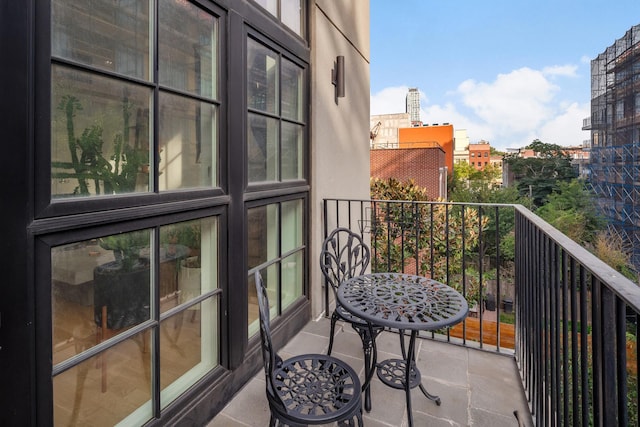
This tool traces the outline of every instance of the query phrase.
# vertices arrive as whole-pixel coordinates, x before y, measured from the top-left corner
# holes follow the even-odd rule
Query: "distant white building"
[[[370,145],[371,149],[379,149],[398,148],[399,144],[398,129],[411,127],[411,122],[409,113],[395,113],[393,114],[388,114],[374,115],[370,116]]]

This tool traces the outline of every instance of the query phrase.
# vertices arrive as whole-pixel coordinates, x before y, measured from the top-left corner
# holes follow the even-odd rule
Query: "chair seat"
[[[299,424],[323,424],[345,419],[347,414],[355,415],[361,411],[360,383],[357,374],[349,365],[337,358],[321,354],[305,354],[285,360],[274,370],[274,382],[275,390],[286,407],[284,409],[279,403],[270,405],[272,409],[280,413],[282,419],[287,419]]]

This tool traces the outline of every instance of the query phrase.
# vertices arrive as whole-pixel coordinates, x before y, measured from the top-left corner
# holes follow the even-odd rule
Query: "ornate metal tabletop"
[[[464,319],[468,311],[468,304],[462,295],[452,288],[434,280],[419,276],[399,273],[377,273],[357,276],[346,281],[340,285],[337,297],[343,307],[357,316],[374,324],[396,329],[419,330],[433,330],[453,325]]]
[[[468,312],[468,304],[462,295],[452,288],[439,282],[420,276],[398,273],[377,273],[353,277],[340,284],[337,294],[338,301],[346,310],[368,322],[370,328],[377,325],[401,330],[401,343],[403,359],[388,359],[378,364],[374,348],[374,363],[378,376],[383,383],[391,387],[405,390],[406,394],[408,425],[413,426],[410,390],[418,386],[425,396],[440,405],[441,401],[439,397],[428,392],[421,382],[421,375],[415,363],[415,342],[419,330],[434,330],[453,325],[463,320]],[[404,346],[404,330],[411,330],[408,351]],[[364,386],[369,387],[371,372]]]

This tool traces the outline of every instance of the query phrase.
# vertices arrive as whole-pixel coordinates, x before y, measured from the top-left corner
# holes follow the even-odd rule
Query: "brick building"
[[[490,164],[490,143],[483,141],[477,143],[468,145],[469,155],[469,163],[473,166],[478,170],[482,170],[486,166]]]
[[[420,148],[380,149],[370,151],[370,166],[372,178],[388,179],[393,178],[402,182],[413,180],[415,184],[426,189],[430,199],[435,200],[439,198],[446,199],[446,192],[447,173],[445,152],[441,147]]]

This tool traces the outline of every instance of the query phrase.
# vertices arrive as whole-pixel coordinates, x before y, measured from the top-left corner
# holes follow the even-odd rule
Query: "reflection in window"
[[[101,0],[53,0],[52,5],[52,28],[51,47],[53,56],[62,58],[132,77],[151,81],[150,68],[151,64],[150,57],[150,31],[149,18],[151,14],[149,0],[113,2]]]
[[[248,176],[249,182],[278,181],[278,120],[253,114],[249,114],[248,121]]]
[[[302,0],[280,0],[280,2],[277,0],[254,0],[275,17],[279,18],[283,23],[297,34],[302,36],[303,20],[304,19],[302,5]],[[278,8],[278,3],[280,3],[280,11]]]
[[[272,317],[279,315],[289,306],[303,295],[304,277],[304,237],[303,228],[304,202],[300,199],[251,208],[248,211],[248,247],[249,286],[248,290],[249,300],[248,314],[250,336],[258,331],[257,303],[253,273],[259,269],[265,282],[269,295]]]
[[[285,59],[282,59],[282,114],[283,118],[299,121],[303,121],[303,101],[302,97],[303,91],[303,70],[292,62]]]
[[[150,140],[151,136],[149,113],[151,106],[151,90],[145,87],[60,66],[53,66],[52,121],[51,137],[52,195],[58,197],[120,194],[135,192],[145,192],[149,190]]]
[[[280,56],[272,50],[252,39],[248,39],[248,59],[247,102],[249,107],[247,137],[247,175],[249,183],[270,182],[278,182],[304,178],[303,161],[305,153],[305,138],[303,90],[304,72],[303,68]]]
[[[130,425],[141,425],[150,418],[153,363],[160,363],[161,406],[165,407],[219,364],[219,325],[218,222],[215,216],[172,224],[159,227],[159,244],[152,244],[153,229],[146,229],[67,244],[51,248],[52,292],[52,350],[54,370],[54,402],[56,423],[63,425],[86,425],[95,423],[95,415],[109,410],[112,405],[123,402],[118,409],[103,415],[109,425],[122,421]],[[154,321],[141,332],[119,343],[113,339],[150,320]],[[86,352],[104,341],[109,347],[96,357]],[[159,327],[159,354],[154,355],[153,331]],[[76,357],[82,358],[69,370],[56,371]],[[153,306],[159,306],[160,318],[154,318]],[[157,279],[153,278],[156,265],[159,273]],[[172,316],[163,317],[171,309]]]
[[[159,1],[159,16],[160,20],[159,39],[159,83],[163,85],[213,99],[217,96],[217,21],[213,16],[194,5],[185,1],[169,0]]]
[[[281,0],[281,21],[297,34],[302,36],[302,25],[303,19],[302,0]]]
[[[303,157],[302,159],[303,134],[304,128],[300,125],[288,123],[282,123],[282,165],[281,180],[303,179]]]
[[[249,39],[247,59],[248,65],[247,90],[249,108],[258,110],[269,113],[278,114],[278,105],[277,100],[279,71],[278,68],[278,55],[271,50],[253,40]]]
[[[216,169],[217,161],[217,107],[211,104],[181,96],[160,92],[160,140],[159,189],[163,191],[183,188],[210,187],[217,185],[217,173]]]

